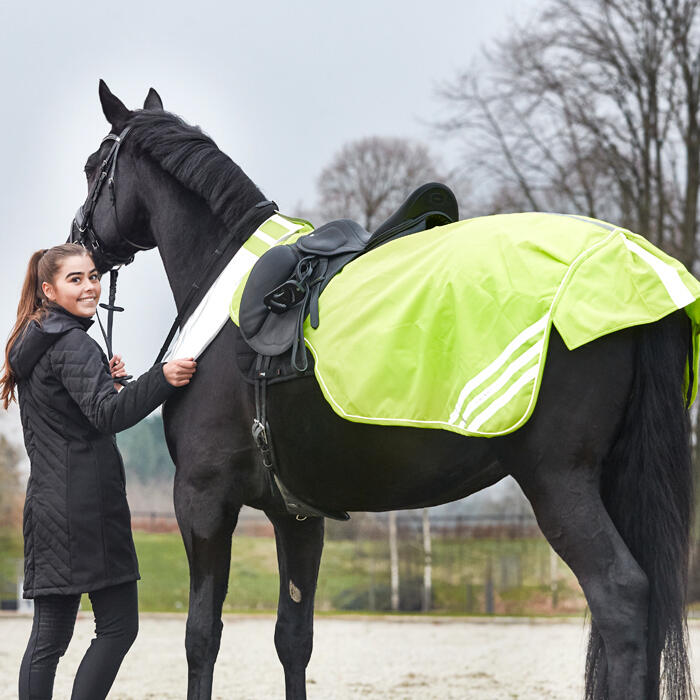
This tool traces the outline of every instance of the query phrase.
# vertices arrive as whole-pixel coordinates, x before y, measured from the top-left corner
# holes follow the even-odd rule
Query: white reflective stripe
[[[471,432],[477,432],[482,425],[513,399],[524,386],[531,382],[535,381],[538,376],[539,370],[539,363],[526,372],[501,396],[490,404],[483,412],[478,415],[466,429]]]
[[[540,356],[544,345],[544,339],[540,339],[537,343],[530,348],[510,364],[506,370],[491,384],[467,404],[462,416],[459,427],[464,427],[466,422],[476,409],[500,390],[515,373],[532,361],[533,358]]]
[[[229,318],[229,307],[232,295],[245,275],[249,272],[260,257],[242,246],[213,283],[202,300],[184,325],[165,357],[166,360],[178,357],[198,357],[214,339]],[[254,237],[269,248],[285,240],[304,227],[304,224],[291,221],[276,212],[259,226],[249,239]],[[278,239],[260,230],[268,222],[273,222],[286,230]]]
[[[259,258],[255,254],[242,247],[227,265],[213,284],[195,310],[189,317],[167,354],[164,360],[187,357],[198,357],[216,336],[229,318],[229,308],[232,292]]]
[[[536,334],[541,332],[547,327],[549,311],[543,317],[529,327],[524,330],[509,343],[501,354],[489,365],[467,382],[460,393],[458,400],[449,418],[449,423],[454,424],[458,420],[461,413],[464,402],[473,391],[492,375],[501,368],[514,352]]]
[[[681,280],[678,271],[637,244],[621,234],[628,249],[637,255],[650,265],[658,276],[677,308],[683,308],[694,301],[694,297]]]
[[[261,241],[271,246],[282,243],[304,227],[303,223],[294,222],[277,213],[275,213],[261,225],[261,227],[252,234]],[[273,222],[285,229],[285,233],[281,234],[278,239],[260,230],[264,224],[269,222]]]
[[[272,221],[285,228],[288,233],[284,234],[279,240],[285,238],[303,228],[304,224],[291,221],[279,213],[274,213],[267,221]]]
[[[292,231],[282,236],[277,240],[277,244],[283,243],[285,241],[294,235],[295,231]]]
[[[269,246],[271,247],[277,244],[278,240],[258,229],[252,235]]]

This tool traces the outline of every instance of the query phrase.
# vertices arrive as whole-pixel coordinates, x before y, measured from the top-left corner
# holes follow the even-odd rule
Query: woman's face
[[[52,283],[42,282],[42,289],[49,300],[56,303],[71,313],[79,317],[90,318],[95,313],[101,292],[100,277],[90,255],[77,255],[65,258]]]

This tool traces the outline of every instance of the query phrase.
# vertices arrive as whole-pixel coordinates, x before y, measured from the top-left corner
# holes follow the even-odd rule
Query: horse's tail
[[[689,700],[693,694],[687,650],[687,630],[685,616],[690,524],[692,515],[693,493],[687,401],[683,391],[688,356],[691,352],[688,315],[681,311],[652,324],[639,328],[633,384],[623,427],[617,441],[603,466],[601,489],[605,505],[616,527],[649,581],[648,633],[647,654],[648,676],[646,700]],[[586,700],[602,700],[606,697],[606,667],[604,645],[596,626],[592,623],[586,663]]]

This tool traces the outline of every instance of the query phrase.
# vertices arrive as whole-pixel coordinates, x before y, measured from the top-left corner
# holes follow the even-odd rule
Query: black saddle
[[[267,251],[252,268],[241,299],[239,317],[241,334],[248,345],[255,353],[268,357],[276,357],[292,349],[291,364],[296,371],[303,373],[308,369],[308,360],[303,339],[303,325],[308,314],[313,329],[319,326],[318,303],[319,295],[335,274],[356,257],[391,240],[436,226],[452,223],[458,220],[458,206],[455,196],[447,186],[436,183],[428,183],[415,190],[394,214],[371,234],[353,220],[343,219],[329,222],[290,245],[275,246]]]

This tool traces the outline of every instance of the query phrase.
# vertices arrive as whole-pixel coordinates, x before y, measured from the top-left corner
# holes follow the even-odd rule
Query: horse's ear
[[[153,110],[163,110],[163,104],[161,98],[155,89],[151,87],[146,98],[144,102],[144,109]]]
[[[118,126],[124,124],[130,115],[130,112],[120,99],[113,95],[104,81],[100,78],[99,89],[99,95],[104,115],[109,123],[113,126]]]

